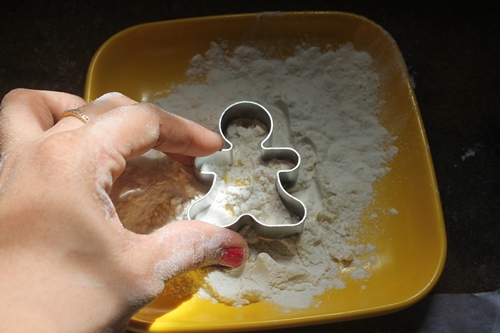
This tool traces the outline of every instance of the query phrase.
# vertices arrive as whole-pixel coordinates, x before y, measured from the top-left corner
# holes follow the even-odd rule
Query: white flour
[[[263,161],[259,156],[260,152],[259,145],[268,133],[267,127],[255,119],[249,123],[247,119],[241,119],[231,123],[227,130],[226,137],[233,145],[233,165],[216,166],[208,164],[204,164],[201,169],[214,172],[218,175],[216,188],[217,194],[215,200],[207,210],[194,218],[221,226],[226,226],[235,221],[237,217],[244,213],[251,214],[260,221],[269,225],[297,223],[300,218],[290,213],[282,203],[276,188],[275,181],[277,171],[290,169],[294,166],[291,162],[284,160],[275,160]]]
[[[298,46],[291,57],[284,59],[267,58],[256,47],[242,46],[232,49],[221,43],[213,43],[205,54],[194,57],[188,75],[190,82],[172,87],[168,96],[153,101],[165,109],[196,121],[213,130],[217,130],[219,116],[226,107],[237,101],[248,100],[262,104],[272,113],[275,123],[276,146],[292,146],[301,154],[302,160],[299,179],[290,192],[306,204],[309,212],[302,235],[281,240],[261,240],[248,228],[242,231],[251,246],[250,258],[244,267],[234,270],[210,269],[206,277],[206,286],[198,291],[199,296],[236,306],[241,306],[259,301],[267,301],[288,308],[302,308],[319,305],[313,298],[331,288],[343,288],[347,282],[340,279],[338,274],[342,265],[351,265],[353,279],[368,279],[370,274],[362,268],[367,263],[376,261],[376,250],[371,244],[360,244],[355,237],[363,210],[372,202],[374,182],[389,171],[385,164],[398,152],[391,144],[393,139],[379,123],[376,116],[382,106],[378,99],[379,79],[372,67],[372,61],[369,54],[357,51],[349,43],[337,49],[322,50],[313,46]],[[186,218],[186,208],[195,197],[203,194],[207,189],[199,185],[189,172],[166,158],[159,159],[155,158],[134,162],[149,171],[136,171],[132,168],[124,175],[128,182],[117,186],[115,202],[125,226],[138,232],[147,232],[172,220]],[[234,197],[243,195],[235,187],[227,189]],[[152,216],[150,225],[144,226],[144,216]],[[230,176],[245,183],[243,174]],[[238,213],[232,205],[228,210],[232,214]],[[267,212],[261,207],[250,208]]]

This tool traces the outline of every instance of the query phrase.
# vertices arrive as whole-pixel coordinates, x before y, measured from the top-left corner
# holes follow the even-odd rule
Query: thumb
[[[163,282],[184,272],[198,268],[213,265],[218,265],[235,268],[241,266],[247,258],[248,252],[247,243],[241,235],[234,231],[199,221],[186,221],[172,222],[142,239],[147,242],[140,247],[144,251],[141,256],[148,259],[141,261],[150,267],[145,267],[144,272],[149,272],[155,283],[159,283],[163,286]]]

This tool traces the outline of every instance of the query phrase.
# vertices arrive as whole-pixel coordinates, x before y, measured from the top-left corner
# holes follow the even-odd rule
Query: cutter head
[[[276,175],[276,189],[285,207],[291,212],[299,216],[299,222],[291,224],[267,224],[263,221],[258,220],[255,216],[249,213],[244,213],[235,218],[232,222],[224,226],[236,231],[247,225],[251,226],[260,237],[279,239],[298,234],[303,231],[307,210],[304,203],[287,192],[283,184],[291,184],[297,181],[301,159],[296,149],[285,147],[271,147],[273,131],[273,119],[268,110],[261,105],[251,101],[242,101],[230,105],[221,115],[219,122],[219,130],[224,140],[224,146],[220,151],[208,156],[195,158],[194,172],[197,179],[206,185],[211,186],[208,192],[203,197],[191,204],[188,210],[188,219],[195,219],[197,215],[209,207],[215,200],[217,193],[217,173],[209,171],[202,171],[202,165],[206,163],[218,166],[231,165],[233,160],[233,145],[225,136],[229,125],[234,119],[258,119],[268,127],[268,135],[260,142],[260,158],[264,160],[283,159],[291,161],[295,166],[291,169],[278,171]]]

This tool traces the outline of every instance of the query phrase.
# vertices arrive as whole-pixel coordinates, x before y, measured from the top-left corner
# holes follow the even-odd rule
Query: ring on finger
[[[90,119],[89,117],[77,109],[71,109],[63,112],[59,118],[59,120],[63,119],[65,117],[71,116],[76,118],[80,120],[84,123],[86,124]]]

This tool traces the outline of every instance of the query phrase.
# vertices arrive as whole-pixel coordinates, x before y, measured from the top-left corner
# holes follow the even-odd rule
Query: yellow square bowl
[[[139,101],[149,101],[165,92],[169,84],[179,84],[188,81],[185,73],[193,56],[205,53],[211,42],[223,40],[233,45],[258,43],[273,49],[283,57],[291,54],[297,44],[301,43],[305,36],[316,45],[337,47],[349,42],[359,51],[368,52],[381,79],[380,97],[384,102],[384,109],[378,117],[381,124],[395,137],[398,153],[389,165],[392,171],[375,184],[375,200],[362,219],[361,240],[376,245],[378,263],[369,268],[371,277],[365,281],[351,281],[344,290],[327,290],[319,299],[322,306],[284,311],[279,306],[261,302],[237,308],[194,297],[167,311],[168,300],[163,295],[135,315],[130,323],[129,330],[141,332],[243,331],[317,324],[379,315],[399,310],[415,303],[431,290],[442,272],[446,254],[446,237],[439,195],[429,148],[418,107],[403,58],[395,42],[383,28],[364,17],[342,12],[286,12],[280,13],[247,14],[187,19],[150,23],[131,27],[110,38],[96,53],[89,67],[85,90],[85,98],[90,101],[107,92],[118,91]],[[381,232],[368,216],[377,206],[398,207],[398,212]]]

